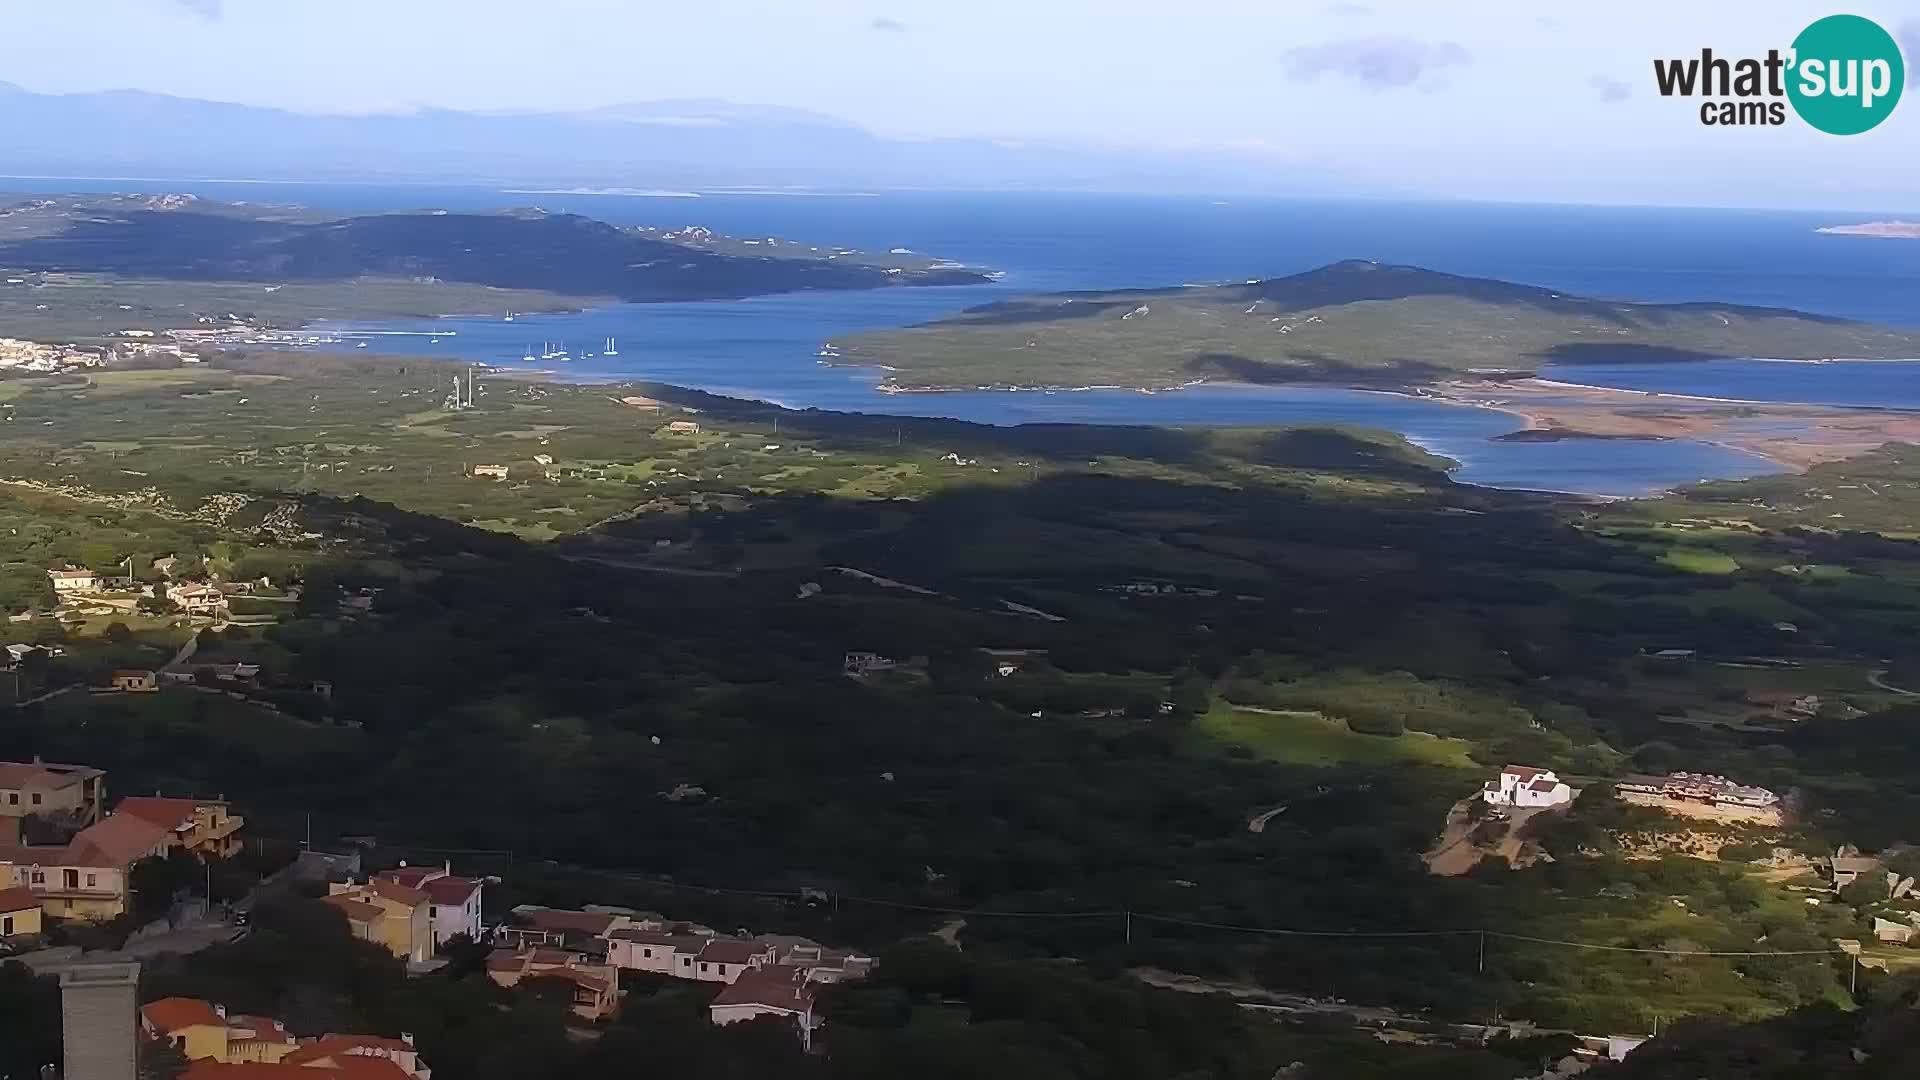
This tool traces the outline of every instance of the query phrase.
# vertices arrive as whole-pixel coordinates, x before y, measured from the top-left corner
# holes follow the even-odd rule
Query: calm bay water
[[[546,370],[571,379],[648,379],[806,408],[949,417],[988,423],[1065,422],[1168,424],[1354,423],[1389,428],[1460,462],[1459,480],[1497,486],[1634,495],[1700,479],[1756,475],[1775,467],[1750,455],[1690,441],[1495,442],[1492,437],[1521,426],[1509,415],[1385,394],[1330,388],[1206,387],[1148,395],[1127,391],[879,394],[874,372],[818,364],[820,343],[858,330],[912,324],[1001,296],[1041,290],[1173,285],[1279,276],[1355,256],[1530,283],[1588,295],[1657,301],[1710,300],[1792,308],[1883,322],[1920,323],[1920,243],[1820,235],[1813,229],[1862,215],[1660,209],[1012,194],[730,195],[675,198],[505,192],[482,187],[38,181],[39,190],[190,190],[212,198],[295,203],[353,211],[432,207],[456,210],[538,205],[626,224],[705,225],[724,233],[936,254],[1005,273],[993,286],[804,294],[726,302],[614,306],[572,315],[468,318],[336,327],[377,332],[379,350]],[[1800,364],[1718,361],[1691,365],[1587,365],[1555,367],[1548,374],[1567,381],[1733,398],[1920,407],[1920,365]],[[537,359],[543,341],[564,341],[576,358],[563,365]],[[595,356],[609,335],[617,339],[619,356]]]

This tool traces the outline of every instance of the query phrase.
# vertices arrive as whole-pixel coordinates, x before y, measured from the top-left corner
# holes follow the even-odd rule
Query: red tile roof
[[[238,1062],[224,1063],[209,1059],[194,1061],[180,1075],[180,1080],[410,1080],[410,1074],[389,1059],[362,1055],[341,1055],[324,1063],[301,1064],[258,1062]]]
[[[134,796],[121,799],[114,810],[114,814],[127,814],[174,830],[190,824],[197,806],[214,805],[215,801],[200,802],[190,799]]]
[[[428,897],[425,892],[389,880],[375,879],[368,883],[367,889],[380,898],[412,907],[428,903]]]
[[[767,950],[744,940],[716,938],[708,941],[698,954],[698,959],[702,962],[724,963],[744,965],[757,956],[763,955]]]
[[[520,913],[531,928],[553,931],[573,931],[594,935],[604,934],[618,918],[615,914],[543,908],[534,908]]]
[[[12,913],[32,909],[39,906],[39,899],[26,887],[13,887],[0,890],[0,913]]]
[[[302,1065],[331,1058],[336,1060],[342,1057],[378,1057],[393,1053],[410,1053],[416,1050],[414,1045],[401,1039],[359,1034],[327,1034],[302,1044],[300,1048],[285,1056],[282,1061],[291,1064]]]
[[[805,983],[803,969],[783,965],[746,972],[733,984],[724,988],[712,1001],[712,1006],[747,1005],[797,1012],[809,1010],[813,1003],[813,988]]]
[[[344,895],[337,894],[322,898],[324,902],[342,911],[352,922],[374,922],[385,914],[384,909],[377,906],[352,899]]]
[[[1529,782],[1546,770],[1528,766],[1510,764],[1503,769],[1503,773],[1514,776],[1521,782]]]
[[[481,881],[449,876],[441,876],[426,882],[422,889],[434,905],[443,906],[462,906],[482,887]]]
[[[35,761],[31,763],[0,762],[0,787],[15,789],[32,787],[56,789],[94,777],[105,775],[103,771],[89,767]]]
[[[82,830],[68,846],[65,860],[72,865],[124,869],[154,849],[164,847],[170,839],[171,829],[136,816],[113,814]]]
[[[380,879],[392,881],[411,888],[421,888],[424,882],[436,877],[444,876],[444,871],[438,867],[400,867],[379,872],[376,877]]]
[[[194,1026],[207,1026],[224,1027],[228,1022],[209,1002],[199,999],[180,997],[170,997],[156,1000],[141,1007],[141,1016],[151,1028],[164,1033],[172,1033]]]
[[[1528,789],[1538,792],[1549,792],[1553,790],[1558,786],[1558,782],[1549,780],[1544,777],[1536,777],[1532,782],[1527,785]]]

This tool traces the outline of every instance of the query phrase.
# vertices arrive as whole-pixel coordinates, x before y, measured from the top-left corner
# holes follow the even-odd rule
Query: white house
[[[1572,789],[1551,771],[1523,765],[1508,765],[1502,772],[1497,781],[1488,781],[1483,788],[1483,796],[1486,802],[1495,806],[1526,808],[1552,807],[1568,803],[1573,799]]]
[[[190,613],[205,613],[225,610],[229,604],[219,588],[213,585],[196,583],[185,583],[168,586],[165,590],[165,599]]]
[[[97,588],[98,580],[93,571],[84,569],[50,569],[47,574],[56,593],[90,592]]]
[[[755,969],[725,987],[710,1004],[710,1018],[716,1026],[771,1016],[792,1019],[799,1031],[804,1045],[810,1046],[812,1033],[820,1026],[814,1014],[814,986],[808,982],[802,969],[782,965]]]
[[[614,930],[606,935],[608,963],[620,969],[649,972],[688,979],[697,978],[696,960],[714,937],[709,934],[631,928]]]
[[[418,890],[426,894],[429,902],[429,923],[434,951],[439,951],[449,939],[464,933],[472,942],[485,941],[482,904],[483,881],[450,875],[450,867],[402,867],[380,873],[375,877]]]

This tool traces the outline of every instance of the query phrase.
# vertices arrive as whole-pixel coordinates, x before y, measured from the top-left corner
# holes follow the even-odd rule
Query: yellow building
[[[104,810],[105,792],[105,772],[87,766],[50,763],[36,759],[31,762],[0,762],[0,844],[15,844],[22,840],[22,818],[33,815],[76,826],[90,825],[99,819]]]
[[[38,935],[43,929],[42,912],[39,900],[29,889],[18,887],[0,889],[0,940],[18,935]]]
[[[244,845],[239,835],[245,818],[232,814],[225,800],[134,796],[121,799],[115,809],[115,814],[130,814],[171,830],[174,845],[204,856],[226,858],[238,854]]]
[[[345,914],[356,937],[382,945],[395,955],[409,962],[425,962],[433,956],[430,899],[426,892],[390,881],[377,879],[366,884],[332,883],[326,901]]]
[[[221,1062],[279,1062],[301,1046],[278,1020],[228,1014],[224,1007],[199,999],[174,997],[153,1001],[140,1008],[140,1029],[145,1038],[171,1043],[189,1061],[211,1060]]]

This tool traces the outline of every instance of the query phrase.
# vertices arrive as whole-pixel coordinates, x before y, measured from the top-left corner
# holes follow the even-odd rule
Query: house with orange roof
[[[244,845],[239,835],[245,819],[231,813],[227,802],[219,799],[168,798],[157,796],[133,796],[121,799],[115,810],[115,814],[129,814],[168,828],[172,831],[172,844],[203,856],[226,858],[239,853]]]
[[[139,1012],[140,1034],[149,1040],[169,1042],[190,1061],[208,1059],[221,1062],[278,1062],[291,1054],[301,1045],[277,1019],[228,1014],[224,1007],[196,998],[172,997],[149,1002]]]
[[[805,969],[786,965],[755,968],[722,989],[709,1006],[711,1021],[718,1026],[772,1016],[789,1020],[795,1024],[804,1043],[810,1048],[812,1033],[820,1026],[814,1010],[816,984],[808,978]]]
[[[135,816],[113,814],[83,829],[66,846],[28,845],[0,846],[0,887],[25,887],[40,899],[43,913],[59,917],[100,921],[114,918],[128,911],[130,869],[141,858],[163,856],[171,845],[170,830]]]
[[[308,1039],[295,1039],[278,1019],[231,1014],[222,1006],[196,998],[170,997],[147,1003],[139,1009],[139,1033],[146,1039],[171,1043],[192,1065],[182,1076],[204,1076],[238,1080],[431,1080],[431,1073],[419,1056],[410,1034],[396,1038],[356,1034],[327,1034]]]
[[[557,949],[530,947],[513,951],[497,950],[487,958],[487,976],[497,985],[510,988],[530,979],[553,978],[572,984],[571,1010],[577,1015],[586,1020],[599,1020],[612,1015],[617,1008],[620,995],[618,969],[609,964],[596,963],[580,954]]]
[[[483,881],[451,875],[450,863],[441,868],[402,866],[375,875],[377,879],[416,889],[426,894],[430,904],[429,922],[433,948],[437,951],[451,938],[465,934],[471,941],[482,942],[485,936],[482,907]]]
[[[347,915],[356,936],[382,945],[395,955],[411,963],[424,963],[431,959],[434,949],[430,915],[431,900],[425,892],[392,881],[376,878],[364,884],[331,883],[326,901]]]
[[[36,935],[42,932],[43,922],[40,900],[29,890],[23,887],[0,888],[0,941],[16,936]]]

